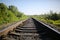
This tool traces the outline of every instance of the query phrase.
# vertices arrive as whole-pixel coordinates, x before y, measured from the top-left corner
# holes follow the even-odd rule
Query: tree
[[[20,19],[24,17],[21,16],[25,15],[23,13],[18,11],[17,7],[13,6],[14,5],[10,6],[9,5],[9,9],[4,3],[0,3],[0,24],[12,22],[20,20]]]
[[[54,14],[51,10],[49,16],[48,14],[46,18],[53,20],[58,20],[59,18],[57,13],[55,12]]]
[[[7,16],[7,11],[8,9],[6,5],[2,3],[0,3],[0,18],[1,24],[3,21],[4,23],[7,17],[6,14]]]
[[[10,22],[15,21],[14,18],[17,19],[17,18],[13,13],[12,11],[8,10],[8,8],[5,4],[1,3],[0,4],[0,24],[5,23],[6,23]]]
[[[22,17],[23,13],[19,12],[18,11],[17,17]]]
[[[11,5],[10,7],[9,5],[9,10],[11,10],[17,17],[18,11],[17,7]]]
[[[23,13],[18,11],[17,7],[13,6],[9,6],[9,10],[11,10],[15,15],[15,16],[19,18],[20,17],[24,14]]]
[[[0,16],[5,15],[6,15],[7,9],[8,9],[6,5],[2,3],[0,3]]]
[[[51,19],[54,20],[58,20],[59,19],[57,13],[55,13],[51,15]]]

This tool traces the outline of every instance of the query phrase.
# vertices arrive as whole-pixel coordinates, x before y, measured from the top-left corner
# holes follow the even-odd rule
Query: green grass
[[[60,20],[54,20],[56,21],[52,20],[48,19],[50,20],[43,18],[45,17],[40,16],[42,17],[34,16],[32,17],[38,20],[42,21],[46,23],[54,25],[58,27],[60,27]]]

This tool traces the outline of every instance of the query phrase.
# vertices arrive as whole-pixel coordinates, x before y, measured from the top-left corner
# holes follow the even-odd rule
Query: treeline
[[[14,5],[7,6],[3,3],[0,3],[0,24],[12,22],[18,21],[23,19],[26,18],[26,15],[25,15],[21,12],[18,11],[17,7],[13,6]]]
[[[49,24],[52,24],[60,27],[60,13],[55,12],[51,11],[50,12],[43,15],[33,15],[32,17],[36,18],[36,19],[40,20]]]
[[[45,14],[45,18],[52,20],[60,20],[60,13],[55,13],[57,12],[50,11],[50,13],[46,15]]]

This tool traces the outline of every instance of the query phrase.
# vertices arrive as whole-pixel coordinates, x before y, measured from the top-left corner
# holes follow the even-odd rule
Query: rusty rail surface
[[[7,35],[9,31],[11,31],[18,26],[23,24],[26,20],[21,21],[17,22],[12,25],[11,25],[8,27],[0,31],[0,36],[5,35]]]

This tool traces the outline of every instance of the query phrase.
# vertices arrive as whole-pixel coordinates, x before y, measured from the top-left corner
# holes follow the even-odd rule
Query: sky
[[[7,5],[7,6],[12,5],[16,6],[18,9],[20,11],[27,15],[38,15],[42,14],[47,13],[51,10],[54,12],[60,12],[60,0],[0,0],[0,3],[3,3]]]

